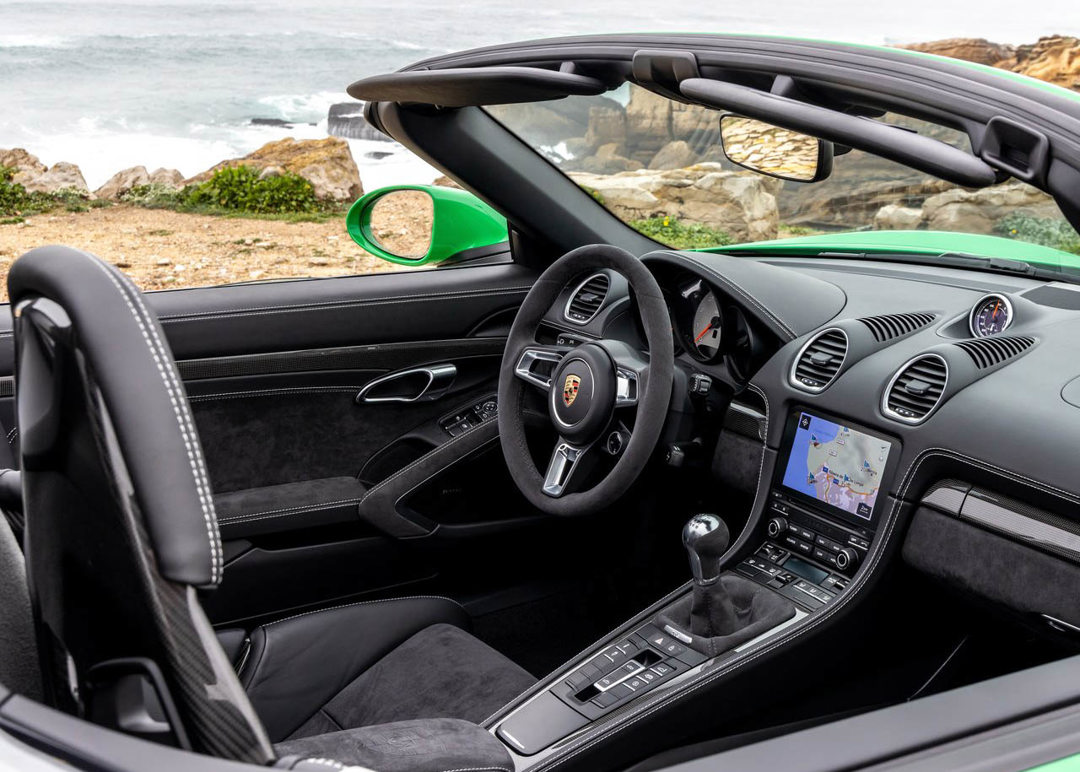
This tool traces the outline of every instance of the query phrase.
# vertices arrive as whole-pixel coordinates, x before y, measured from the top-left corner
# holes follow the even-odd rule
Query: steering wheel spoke
[[[576,445],[560,437],[549,462],[543,483],[543,493],[553,498],[558,498],[570,490],[572,481],[579,479],[584,475],[583,462],[591,449],[591,445]]]
[[[611,357],[615,365],[616,375],[616,392],[615,407],[636,406],[639,396],[645,387],[650,360],[641,352],[626,343],[616,340],[604,339],[597,342]]]
[[[522,349],[518,357],[514,370],[515,376],[529,384],[545,392],[549,392],[552,385],[552,374],[569,349],[562,347],[531,345]]]

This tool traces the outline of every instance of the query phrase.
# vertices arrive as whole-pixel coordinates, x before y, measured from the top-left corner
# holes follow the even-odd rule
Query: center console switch
[[[552,689],[552,694],[591,720],[598,718],[617,706],[669,679],[675,675],[705,661],[705,656],[689,648],[672,636],[651,625],[645,625],[627,638],[609,647]]]
[[[541,693],[499,726],[496,735],[521,755],[532,755],[664,682],[706,660],[705,656],[687,647],[670,635],[648,623],[626,638],[610,646],[549,690]]]

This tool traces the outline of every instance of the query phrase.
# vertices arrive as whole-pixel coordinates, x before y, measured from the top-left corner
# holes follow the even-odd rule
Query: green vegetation
[[[809,227],[792,225],[781,223],[778,226],[778,237],[783,238],[819,235],[822,231]]]
[[[1013,212],[997,223],[995,229],[1006,237],[1080,255],[1080,235],[1065,220],[1058,218],[1034,217],[1022,212]]]
[[[602,194],[594,188],[584,185],[580,185],[581,188],[600,204],[605,206],[605,200]]]
[[[180,189],[152,184],[133,188],[121,198],[127,203],[151,209],[163,208],[185,213],[206,214],[222,216],[321,222],[340,216],[344,210],[340,203],[318,200],[310,183],[299,175],[289,172],[260,180],[258,169],[244,165],[219,169],[206,181]]]
[[[28,192],[24,186],[12,180],[17,170],[7,167],[0,167],[0,216],[4,216],[1,224],[11,224],[23,221],[23,217],[62,208],[74,212],[81,212],[109,203],[90,200],[86,193],[75,190],[63,190],[52,193]]]
[[[645,219],[630,221],[629,225],[644,235],[668,246],[679,249],[702,249],[712,247],[732,245],[733,240],[728,233],[699,224],[685,224],[674,218],[666,216],[658,216]]]

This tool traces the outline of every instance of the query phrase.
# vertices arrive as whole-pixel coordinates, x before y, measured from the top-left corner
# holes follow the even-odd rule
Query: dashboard
[[[838,526],[833,536],[869,541],[904,528],[942,490],[978,491],[982,500],[1023,502],[994,521],[1020,523],[1006,534],[1011,543],[1042,549],[1029,534],[1062,528],[1080,567],[1080,480],[1075,471],[1080,425],[1080,286],[956,268],[846,258],[746,257],[661,251],[643,257],[663,290],[671,316],[677,364],[691,388],[703,378],[731,401],[728,414],[754,415],[765,454],[756,480],[755,517],[761,522],[783,519],[779,501]],[[612,276],[607,294],[586,323],[568,324],[558,303],[548,320],[553,330],[642,341],[627,287]],[[812,542],[793,540],[806,558],[838,574],[835,559]],[[904,556],[913,565],[933,564],[941,531]],[[955,580],[955,564],[930,566]],[[851,555],[865,560],[866,550]]]

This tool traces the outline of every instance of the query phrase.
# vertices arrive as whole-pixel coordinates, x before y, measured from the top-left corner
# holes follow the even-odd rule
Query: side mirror
[[[363,196],[350,209],[346,217],[346,228],[351,238],[368,252],[393,263],[415,266],[438,263],[472,250],[508,242],[507,220],[471,193],[455,188],[436,186],[393,186],[376,190]]]
[[[728,113],[720,118],[720,133],[723,152],[733,163],[756,172],[785,180],[800,182],[816,182],[826,179],[831,173],[834,153],[832,143],[754,119]]]

